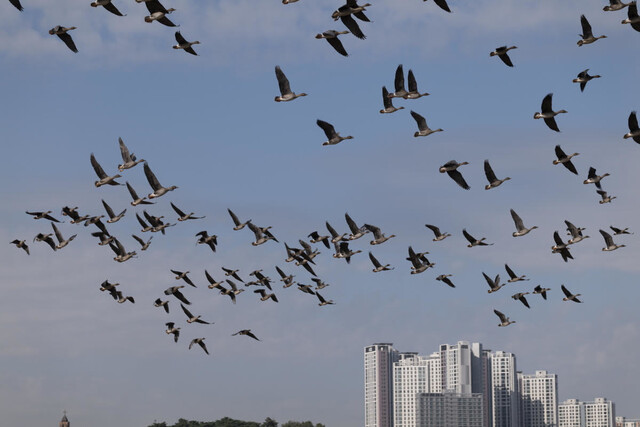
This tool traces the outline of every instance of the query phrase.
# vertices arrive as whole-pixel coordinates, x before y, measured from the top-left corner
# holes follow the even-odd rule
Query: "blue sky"
[[[66,408],[73,423],[95,425],[147,425],[156,420],[237,418],[251,420],[309,419],[334,426],[362,424],[362,347],[373,342],[393,342],[398,349],[430,353],[440,344],[468,340],[517,354],[518,368],[529,374],[542,368],[559,375],[560,399],[606,397],[615,401],[617,414],[635,418],[640,372],[635,360],[640,344],[637,309],[638,236],[615,236],[628,247],[606,254],[598,229],[614,225],[637,231],[637,144],[623,139],[630,111],[637,109],[638,33],[620,23],[627,12],[604,13],[601,1],[452,1],[449,15],[428,0],[380,0],[366,10],[372,22],[360,24],[368,39],[340,38],[351,56],[343,58],[315,33],[343,27],[329,18],[339,3],[303,0],[291,5],[246,0],[163,3],[178,10],[170,16],[188,40],[199,40],[198,58],[172,49],[174,29],[142,21],[147,8],[134,2],[117,1],[124,18],[72,1],[23,0],[24,13],[0,2],[0,56],[3,64],[1,129],[4,142],[1,238],[28,240],[31,257],[9,244],[2,246],[0,332],[0,409],[6,422],[16,426],[54,423]],[[24,210],[53,210],[58,219],[61,206],[79,206],[80,213],[103,214],[101,198],[126,217],[108,228],[129,249],[137,246],[129,234],[141,235],[125,187],[97,188],[88,157],[92,152],[109,174],[119,165],[118,136],[141,158],[146,159],[162,184],[180,186],[147,210],[176,222],[168,202],[207,218],[169,228],[165,236],[155,235],[149,250],[122,265],[81,226],[61,224],[62,235],[79,234],[68,247],[55,253],[32,238],[51,227],[24,214]],[[240,268],[243,279],[257,267],[276,280],[275,264],[311,285],[307,272],[286,262],[283,243],[252,247],[250,230],[233,231],[227,208],[263,227],[269,224],[279,240],[293,246],[313,230],[324,232],[325,220],[344,233],[346,211],[359,223],[372,223],[397,237],[378,247],[369,246],[369,235],[350,244],[361,251],[348,265],[321,246],[315,272],[331,285],[320,292],[337,305],[319,308],[315,297],[274,285],[280,303],[260,302],[248,287],[235,304],[205,287],[204,268],[220,281],[222,266]],[[193,310],[215,325],[188,325],[172,297],[170,316],[151,304],[175,281],[168,269],[189,270],[199,289],[185,289]],[[418,100],[394,100],[406,110],[381,116],[381,86],[391,89],[397,64],[414,71],[420,89],[432,94]],[[575,260],[565,263],[549,250],[555,229],[563,233],[566,218],[592,236],[571,249]],[[504,263],[531,279],[489,295],[481,272],[505,278]],[[294,90],[310,95],[288,103],[276,103],[275,65],[281,65]],[[560,134],[531,118],[551,91],[554,108],[569,111],[557,118]],[[609,174],[602,186],[618,199],[601,206],[593,185],[582,185],[590,165]],[[472,190],[464,191],[436,169],[450,159],[471,163],[461,169]],[[409,275],[407,247],[429,252],[435,268],[419,275]],[[326,120],[354,139],[327,148],[316,119]],[[119,305],[97,289],[104,279],[117,282],[137,303]],[[552,164],[555,144],[580,155],[574,160],[580,176]],[[548,301],[529,295],[530,311],[509,296],[517,291],[530,291],[537,284],[552,288]],[[583,12],[597,34],[609,36],[591,45],[576,47]],[[513,178],[499,188],[486,192],[482,164],[488,158],[498,176]],[[77,26],[71,33],[80,52],[74,54],[48,30],[56,25]],[[445,131],[417,139],[411,109],[425,116],[430,126]],[[141,195],[151,192],[140,166],[122,173]],[[538,230],[514,240],[510,208]],[[219,236],[218,253],[196,244],[194,234],[203,229]],[[519,46],[509,53],[515,66],[512,70],[488,53],[503,44]],[[571,80],[585,68],[604,77],[590,82],[583,94]],[[369,250],[396,270],[374,274],[366,254]],[[461,228],[496,245],[467,249]],[[560,283],[583,295],[583,305],[561,301]],[[435,244],[424,223],[436,224],[454,236]],[[163,332],[167,320],[183,327],[178,345]],[[212,357],[186,345],[194,337],[205,337]],[[497,328],[494,307],[518,322],[507,328]],[[229,335],[249,327],[263,342]],[[453,273],[454,290],[434,280],[442,273]]]

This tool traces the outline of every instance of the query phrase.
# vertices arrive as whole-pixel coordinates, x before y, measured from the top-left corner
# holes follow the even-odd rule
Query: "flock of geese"
[[[325,299],[318,291],[328,286],[315,272],[316,258],[320,253],[313,243],[333,250],[332,257],[347,262],[364,250],[350,247],[352,242],[371,234],[370,247],[381,245],[396,236],[383,233],[380,227],[367,223],[358,223],[345,212],[346,232],[339,232],[327,221],[325,225],[327,234],[318,229],[312,231],[294,247],[277,239],[271,226],[260,226],[251,219],[241,219],[231,209],[227,210],[235,232],[248,228],[254,236],[251,245],[284,245],[286,257],[284,261],[305,270],[314,286],[296,281],[293,274],[287,272],[277,265],[273,266],[285,288],[296,286],[301,292],[314,296],[319,307],[334,304],[333,300]],[[175,185],[163,186],[146,161],[131,154],[123,139],[118,139],[122,162],[112,174],[107,174],[94,155],[90,154],[90,163],[96,175],[95,187],[125,185],[131,198],[130,205],[141,210],[135,213],[135,219],[141,228],[141,233],[166,233],[179,222],[202,220],[207,217],[183,210],[173,202],[168,203],[177,216],[176,224],[147,212],[157,199],[179,189]],[[105,200],[101,200],[105,213],[99,215],[81,214],[78,207],[63,206],[61,215],[68,217],[71,224],[95,227],[91,233],[99,246],[108,246],[114,253],[113,261],[123,263],[138,257],[138,251],[126,249],[122,239],[112,235],[107,226],[130,216],[124,208],[118,214]],[[243,279],[239,269],[222,267],[223,279],[218,281],[207,269],[203,271],[208,289],[215,290],[235,304],[241,293],[253,285],[259,302],[279,303],[273,288],[274,281],[259,268],[248,274],[253,280]],[[158,296],[152,304],[169,314],[173,306],[179,302],[187,324],[198,323],[208,325],[214,323],[194,313],[186,289],[198,287],[188,271],[170,269],[171,275],[182,284],[167,287],[162,293],[170,299]],[[315,36],[326,40],[340,55],[349,56],[337,36],[350,33],[360,39],[366,39],[357,22],[371,22],[364,13],[369,4],[358,5],[355,0],[348,0],[331,15],[335,21],[340,20],[349,31],[328,30]],[[383,115],[393,113],[406,108],[393,106],[393,99],[414,100],[430,95],[419,90],[413,70],[407,72],[407,87],[402,63],[396,68],[393,93],[382,86]],[[61,222],[48,211],[26,211],[36,220],[50,221],[51,232],[39,232],[32,242],[44,242],[54,251],[62,250],[76,238],[77,233],[65,238],[56,224]],[[576,244],[590,236],[583,234],[584,229],[565,221],[570,239],[565,242],[558,231],[554,231],[551,252],[559,254],[565,262],[573,258],[571,251]],[[140,197],[129,181],[121,182],[124,172],[141,164],[151,191],[147,196]],[[177,26],[166,16],[176,9],[167,9],[157,0],[135,0],[145,3],[149,13],[144,22],[157,21],[167,27]],[[560,132],[555,116],[568,112],[562,109],[554,112],[550,92],[542,100],[541,111],[534,114],[533,119],[542,119],[550,130]],[[291,102],[308,94],[293,92],[289,81],[282,69],[276,65],[275,72],[280,94],[274,98],[274,102]],[[628,19],[621,21],[640,33],[640,19],[635,1],[628,3],[612,0],[604,11],[628,10]],[[420,274],[435,266],[426,256],[430,252],[417,252],[409,245],[407,260],[410,264],[409,272],[413,275]],[[440,173],[445,173],[461,188],[469,191],[470,187],[459,168],[469,163],[450,160],[439,168]],[[599,203],[610,203],[616,198],[603,190],[601,181],[610,174],[597,175],[595,167],[590,167],[584,184],[594,184],[601,199]],[[135,297],[125,294],[119,284],[106,280],[100,284],[100,291],[105,291],[118,303],[135,303]],[[336,145],[354,136],[340,136],[331,123],[318,119],[317,123],[327,138],[323,145]],[[555,164],[560,164],[577,176],[579,171],[571,160],[580,153],[566,154],[558,144],[555,148]],[[487,181],[485,190],[495,189],[512,178],[498,178],[489,161],[484,160],[484,171]],[[607,36],[595,36],[587,19],[583,14],[580,19],[582,31],[578,46],[590,44]],[[413,137],[427,136],[444,130],[430,128],[424,116],[411,110],[418,129]],[[196,243],[208,246],[214,254],[218,249],[217,235],[203,229],[195,235]],[[74,53],[79,51],[68,32],[77,27],[56,26],[48,32],[58,36]],[[511,208],[510,213],[514,223],[513,237],[524,237],[538,226],[526,227],[521,217]],[[510,297],[530,308],[526,294],[539,294],[545,300],[550,289],[537,284],[531,292],[518,292]],[[628,116],[629,132],[622,137],[640,143],[640,131],[635,111]],[[515,66],[507,53],[518,47],[505,45],[497,48],[488,55],[498,57],[508,67]],[[462,231],[469,248],[494,245],[485,237],[475,238],[465,227]],[[380,261],[371,250],[367,252],[375,273],[394,270],[395,266]],[[482,271],[489,293],[495,293],[503,287],[499,274],[492,278]],[[601,251],[612,251],[625,246],[614,242],[610,233],[600,228],[605,244]],[[188,42],[176,31],[177,45],[172,47],[197,55],[192,46],[200,42]],[[601,76],[588,74],[588,69],[579,73],[575,81],[583,92],[588,82]],[[114,15],[124,16],[110,0],[96,0],[91,7],[101,6]],[[433,242],[440,242],[452,235],[431,224],[424,224],[434,235]],[[166,332],[178,343],[181,330],[176,321],[165,322]],[[529,280],[505,264],[509,284]],[[131,233],[141,252],[149,250],[153,236],[145,239]],[[562,284],[563,300],[580,303],[579,297]],[[190,340],[189,349],[197,344],[205,353],[210,354],[203,337],[196,337]],[[494,309],[501,327],[516,323],[502,312]],[[434,278],[450,287],[456,288],[451,275],[443,273]],[[10,242],[30,255],[30,247],[26,240],[16,239]],[[261,341],[250,329],[241,329],[231,335],[242,335]],[[626,229],[610,226],[614,236],[633,234]],[[445,0],[433,0],[443,10],[451,12]],[[9,0],[18,10],[23,10],[20,0]],[[299,0],[283,0],[285,5]]]

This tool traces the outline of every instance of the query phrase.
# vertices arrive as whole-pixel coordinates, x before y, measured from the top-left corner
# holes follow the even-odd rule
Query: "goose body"
[[[505,327],[517,322],[513,321],[512,321],[506,316],[501,312],[495,309],[494,308],[494,313],[498,316],[501,322],[501,323],[497,325],[500,327]]]
[[[275,71],[281,95],[274,98],[275,102],[284,102],[291,101],[299,97],[306,96],[306,93],[301,93],[297,94],[292,92],[289,81],[279,66],[275,66]]]
[[[144,172],[148,182],[154,191],[147,196],[150,199],[156,198],[160,197],[170,191],[172,191],[178,188],[177,186],[163,187],[159,182],[155,175],[151,170],[147,162],[144,162]]]
[[[636,111],[632,111],[629,116],[628,121],[629,130],[631,130],[622,137],[625,139],[632,138],[636,143],[640,144],[640,129],[637,118]]]
[[[192,46],[200,43],[199,41],[195,41],[191,42],[187,41],[181,34],[179,30],[174,34],[177,44],[172,46],[174,50],[175,49],[181,49],[190,54],[195,56],[199,56],[195,51]]]
[[[601,229],[599,230],[605,241],[605,247],[601,249],[603,250],[601,251],[612,251],[626,246],[623,244],[615,244],[611,235],[605,231]]]
[[[438,227],[430,224],[425,224],[425,227],[429,228],[434,234],[435,236],[433,240],[434,242],[443,240],[448,237],[452,235],[446,232],[442,233]]]
[[[342,55],[346,57],[349,56],[338,36],[344,34],[348,34],[350,31],[344,31],[328,30],[318,34],[314,37],[317,39],[324,39],[333,47],[335,51]]]
[[[580,294],[572,294],[562,283],[561,288],[565,296],[562,301],[572,301],[577,303],[581,303],[583,302],[576,297],[578,297],[582,295]]]
[[[526,228],[522,220],[518,214],[512,209],[509,209],[516,228],[516,231],[512,233],[512,237],[518,237],[523,236],[527,234],[531,231],[538,228],[537,226],[533,226],[530,228]]]
[[[566,110],[553,111],[552,106],[552,98],[553,94],[549,92],[543,99],[541,106],[541,112],[535,112],[533,118],[538,119],[542,118],[550,129],[555,131],[560,133],[560,131],[555,120],[555,116],[562,113],[567,113]]]
[[[594,75],[592,76],[588,74],[589,69],[587,69],[577,74],[577,78],[573,79],[574,84],[575,83],[579,83],[581,92],[583,92],[586,86],[587,82],[595,78],[599,78],[602,76],[598,75]]]
[[[484,160],[484,169],[485,175],[489,183],[485,186],[485,190],[489,190],[495,188],[499,186],[503,183],[511,179],[510,177],[506,177],[502,179],[497,179],[497,178],[488,160]]]
[[[577,171],[574,164],[572,163],[571,159],[580,153],[573,153],[568,155],[561,149],[560,145],[555,145],[555,152],[558,160],[553,160],[553,165],[561,164],[565,166],[568,170],[576,175],[578,175]]]
[[[515,49],[518,47],[516,46],[507,47],[506,45],[497,48],[493,51],[490,53],[490,57],[497,56],[508,66],[513,68],[513,64],[510,58],[507,53],[510,50]]]
[[[610,175],[609,173],[606,173],[602,175],[596,175],[596,169],[592,167],[590,167],[587,179],[583,181],[583,184],[595,184],[596,188],[600,190],[602,189],[600,181],[604,178]]]
[[[622,24],[630,24],[633,29],[640,32],[640,17],[637,9],[636,0],[628,4],[628,18],[621,21]]]
[[[444,130],[440,128],[433,130],[428,127],[426,120],[424,117],[414,111],[410,111],[411,115],[415,120],[418,127],[419,131],[414,133],[414,137],[425,136],[431,135],[432,133],[441,132]]]
[[[93,153],[90,156],[90,161],[93,168],[95,172],[99,179],[99,180],[94,182],[95,187],[100,187],[104,185],[122,185],[114,180],[122,176],[118,174],[112,176],[108,176],[103,169],[96,159]]]
[[[120,16],[124,16],[117,8],[112,2],[112,0],[96,0],[91,3],[91,7],[95,7],[102,6],[108,11],[115,15]]]
[[[67,32],[76,29],[76,27],[70,27],[56,26],[49,31],[49,35],[57,35],[66,45],[72,52],[77,53],[78,50],[72,38]]]
[[[316,123],[324,132],[328,140],[322,143],[323,146],[330,145],[335,145],[345,140],[349,139],[353,139],[353,136],[348,136],[344,137],[340,136],[340,134],[336,132],[334,127],[329,123],[325,121],[317,119]]]
[[[620,0],[609,0],[610,4],[603,7],[603,11],[617,11],[622,9],[628,6],[632,3],[624,3]]]
[[[608,36],[603,35],[595,37],[592,32],[592,28],[586,17],[583,15],[581,15],[581,20],[582,34],[580,34],[582,39],[577,42],[577,46],[581,46],[585,44],[590,44],[595,42],[599,39],[605,38]]]
[[[460,166],[469,164],[467,162],[463,162],[459,163],[454,160],[450,160],[439,168],[439,173],[447,173],[449,177],[461,187],[466,190],[470,190],[470,187],[460,172],[457,170]]]
[[[393,104],[392,99],[389,95],[389,93],[385,86],[382,87],[382,91],[383,103],[384,109],[378,111],[382,114],[388,114],[400,110],[405,108],[403,106],[397,107],[396,108]]]

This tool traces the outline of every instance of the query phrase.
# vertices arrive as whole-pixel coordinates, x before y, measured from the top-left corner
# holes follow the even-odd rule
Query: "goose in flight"
[[[52,227],[57,240],[59,241],[58,245],[56,245],[56,249],[61,249],[68,245],[70,242],[74,240],[77,235],[78,234],[75,234],[71,236],[67,239],[65,240],[62,235],[58,228],[56,227],[55,223],[51,222]]]
[[[336,243],[343,240],[348,240],[346,237],[346,233],[339,235],[333,227],[327,222],[325,223],[328,231],[330,232],[331,236],[331,243]]]
[[[442,274],[438,276],[435,279],[442,282],[453,288],[455,288],[455,286],[452,281],[449,278],[447,278],[453,276],[450,274]]]
[[[276,301],[277,304],[278,300],[275,294],[276,293],[268,293],[263,289],[256,289],[258,290],[254,290],[254,293],[260,294],[261,298],[259,299],[262,301],[267,301],[265,300],[272,299],[275,303]]]
[[[22,249],[29,255],[30,255],[30,253],[28,245],[27,245],[25,240],[21,240],[15,239],[14,240],[10,242],[10,243],[15,245],[17,248]]]
[[[167,288],[164,292],[165,295],[172,295],[178,299],[178,300],[187,305],[191,304],[186,298],[180,291],[180,289],[186,287],[183,285],[178,285],[180,286],[175,286]]]
[[[583,184],[589,184],[593,183],[600,191],[602,189],[600,181],[604,178],[610,175],[609,173],[606,173],[602,175],[596,175],[596,169],[592,167],[589,168],[587,179],[583,181]]]
[[[201,319],[200,320],[201,315],[194,316],[185,306],[181,304],[181,308],[188,318],[187,323],[194,323],[209,324],[213,324],[213,322],[207,322]]]
[[[513,283],[519,281],[527,281],[530,279],[525,279],[526,275],[518,276],[515,273],[506,263],[505,265],[505,269],[508,274],[510,278],[507,283]]]
[[[601,197],[601,201],[600,199],[599,204],[611,203],[613,199],[615,199],[618,197],[614,196],[610,196],[607,191],[601,190],[596,190],[596,191]]]
[[[604,251],[611,251],[627,246],[623,244],[619,245],[614,243],[611,235],[605,231],[601,229],[599,230],[605,241],[605,245],[607,245],[601,250]]]
[[[622,229],[612,226],[610,226],[610,228],[614,233],[614,235],[619,235],[626,234],[630,235],[635,233],[633,233],[628,231],[628,227]]]
[[[165,234],[165,229],[168,227],[173,226],[176,224],[164,223],[162,220],[163,216],[158,217],[151,215],[144,210],[143,209],[143,214],[152,227],[150,232],[157,232],[159,231]]]
[[[87,215],[80,216],[78,212],[77,211],[78,207],[71,208],[67,206],[66,206],[62,208],[62,215],[64,216],[68,216],[73,219],[69,222],[72,224],[78,224],[87,220],[91,216]]]
[[[250,337],[258,341],[260,341],[251,331],[250,329],[243,329],[245,330],[241,330],[231,335],[231,336],[242,335]]]
[[[136,206],[142,204],[154,204],[154,202],[149,201],[144,197],[140,198],[137,194],[136,192],[131,185],[127,182],[126,181],[126,185],[129,192],[132,198],[131,206]]]
[[[125,301],[130,301],[131,303],[135,303],[134,297],[132,296],[124,296],[122,292],[120,291],[116,291],[114,296],[113,292],[112,294],[117,302],[121,304],[127,302]]]
[[[230,286],[229,290],[221,286],[217,286],[218,289],[220,289],[220,294],[223,295],[228,295],[234,304],[236,304],[236,295],[237,295],[245,290],[243,289],[238,289],[235,283],[230,280],[226,280],[226,281]]]
[[[349,242],[344,241],[334,244],[335,252],[333,255],[334,258],[344,258],[348,264],[350,262],[350,258],[354,255],[363,251],[357,250],[353,251],[348,248]]]
[[[315,294],[318,298],[320,302],[319,303],[318,305],[320,306],[331,305],[335,304],[333,300],[326,300],[317,292],[315,292]]]
[[[195,217],[193,212],[186,214],[171,202],[170,203],[170,204],[173,209],[179,216],[178,221],[180,222],[188,220],[202,219],[206,217],[206,216]]]
[[[191,341],[189,345],[189,349],[191,349],[194,344],[198,344],[204,351],[208,356],[209,354],[209,353],[204,341],[205,338],[204,337],[202,338],[195,338]]]
[[[116,255],[113,259],[120,263],[124,262],[136,256],[136,251],[127,252],[121,242],[116,238],[112,240],[114,241],[109,243],[109,247],[113,250]]]
[[[271,284],[272,280],[269,277],[262,274],[262,270],[254,270],[253,272],[249,273],[250,276],[254,276],[256,279],[256,281],[245,284],[245,286],[249,286],[254,284],[257,285],[261,285],[266,287],[270,290],[272,290]]]
[[[270,227],[263,228],[257,226],[250,222],[247,225],[252,232],[253,232],[255,237],[255,241],[251,243],[254,247],[265,243],[270,240],[278,241],[275,238],[268,230]]]
[[[142,162],[146,161],[143,159],[138,160],[135,155],[130,153],[122,138],[119,138],[119,146],[123,163],[118,166],[118,170],[121,172],[127,169],[133,168],[133,167]]]
[[[577,303],[581,303],[583,302],[576,297],[581,296],[581,294],[572,294],[562,283],[561,288],[565,296],[562,301],[569,301],[569,300],[573,301]]]
[[[370,20],[364,15],[363,11],[365,6],[359,6],[355,9],[347,4],[345,4],[332,14],[334,20],[340,19],[345,26],[353,35],[362,40],[366,39],[366,37],[360,28],[357,22],[353,19],[352,14],[357,17],[361,20],[366,21]]]
[[[581,15],[581,20],[582,34],[580,34],[582,39],[577,42],[577,45],[580,46],[593,43],[599,39],[608,37],[606,35],[602,35],[597,37],[594,37],[591,26],[587,19],[584,15]]]
[[[568,262],[568,259],[574,259],[568,249],[568,243],[565,244],[560,237],[558,231],[555,231],[553,235],[554,240],[555,244],[551,247],[552,253],[560,253],[564,262]]]
[[[543,298],[545,301],[547,298],[547,291],[549,291],[552,289],[548,288],[544,288],[540,285],[537,285],[534,289],[533,294],[540,294]]]
[[[482,274],[490,288],[490,289],[486,292],[491,293],[498,291],[504,285],[500,283],[500,274],[496,275],[495,279],[492,280],[490,277],[483,272]]]
[[[463,229],[463,233],[464,237],[468,240],[469,244],[466,246],[470,248],[476,246],[487,246],[495,244],[493,243],[485,243],[486,237],[483,237],[479,240],[475,238],[466,231],[466,229]]]
[[[516,323],[516,321],[512,321],[506,316],[501,312],[495,309],[494,308],[494,313],[498,316],[501,322],[501,323],[497,325],[500,327],[505,327],[510,325],[511,324]]]
[[[581,92],[583,92],[586,86],[587,82],[595,78],[600,78],[601,76],[600,75],[596,75],[592,76],[588,74],[589,69],[585,69],[584,71],[580,72],[577,76],[577,78],[573,79],[574,84],[575,83],[579,83]]]
[[[442,9],[447,12],[451,13],[451,11],[448,5],[446,0],[434,0],[434,3]],[[422,1],[426,1],[428,0],[424,0]]]
[[[572,244],[579,242],[586,238],[589,238],[590,236],[586,236],[581,233],[585,229],[583,228],[579,228],[570,222],[566,220],[565,219],[565,223],[567,226],[568,235],[571,235],[572,237],[568,242],[569,245]]]
[[[374,234],[374,240],[370,241],[371,246],[372,245],[376,245],[381,244],[394,237],[396,237],[397,236],[393,234],[387,237],[382,233],[380,228],[376,226],[368,224],[364,224],[364,228],[365,228]]]
[[[388,98],[402,97],[406,96],[408,93],[405,87],[403,67],[401,63],[397,68],[395,73],[394,84],[395,92],[388,94]]]
[[[96,0],[91,3],[91,7],[95,7],[102,6],[108,11],[115,15],[120,16],[127,16],[122,14],[112,2],[112,0]]]
[[[52,237],[53,233],[47,233],[49,234],[42,233],[38,233],[35,237],[33,241],[41,241],[47,243],[55,252],[56,250],[56,245]]]
[[[640,32],[640,16],[637,9],[636,1],[632,1],[634,2],[629,3],[628,12],[628,18],[620,22],[623,24],[630,24],[633,29]]]
[[[180,31],[176,31],[175,37],[177,44],[172,46],[174,50],[175,49],[182,49],[186,52],[195,56],[199,56],[192,47],[192,46],[196,44],[200,44],[200,42],[198,41],[189,42],[181,35]]]
[[[459,163],[454,160],[450,160],[439,168],[439,173],[447,173],[451,179],[452,179],[461,187],[466,190],[470,190],[470,187],[465,180],[461,173],[457,170],[460,166],[469,164],[467,162],[463,162]]]
[[[287,288],[296,283],[293,279],[294,275],[286,275],[283,270],[276,266],[276,270],[281,277],[282,278],[280,280],[284,283],[283,288]]]
[[[49,35],[57,35],[66,45],[72,52],[77,53],[78,50],[72,38],[67,32],[76,29],[76,27],[64,27],[59,25],[49,30]]]
[[[428,127],[426,120],[424,117],[412,110],[410,112],[412,117],[413,117],[417,124],[419,131],[414,133],[414,137],[427,136],[433,133],[437,132],[441,132],[444,130],[440,128],[433,130]]]
[[[132,237],[141,245],[141,251],[143,251],[147,250],[150,245],[150,244],[153,237],[152,235],[146,242],[144,240],[137,236],[133,234],[132,233]]]
[[[507,53],[508,51],[513,49],[517,49],[517,46],[515,46],[507,47],[506,45],[497,48],[493,51],[490,53],[490,57],[497,56],[508,66],[513,68],[513,64],[510,58]]]
[[[561,110],[554,112],[552,108],[552,98],[553,94],[549,92],[543,99],[541,106],[541,112],[534,113],[534,119],[538,119],[542,118],[546,124],[550,129],[555,131],[560,133],[560,131],[555,120],[555,116],[562,113],[567,113],[567,110]]]
[[[164,301],[159,298],[157,298],[154,302],[154,306],[157,307],[163,307],[166,313],[169,314],[169,300]]]
[[[511,179],[510,177],[506,177],[503,179],[497,179],[497,178],[491,166],[490,165],[488,160],[484,160],[484,169],[485,175],[489,183],[485,186],[485,190],[489,190],[495,188],[499,186],[506,181]]]
[[[328,140],[322,143],[323,146],[330,145],[335,145],[345,140],[349,139],[353,139],[353,136],[348,136],[344,137],[340,136],[340,134],[336,132],[334,126],[327,122],[322,120],[317,119],[316,123],[324,132]]]
[[[512,209],[509,209],[516,228],[516,231],[512,233],[512,236],[515,237],[523,236],[527,234],[531,231],[538,228],[538,227],[534,225],[530,228],[526,228],[522,220],[518,214]]]
[[[318,34],[314,37],[317,39],[324,39],[340,54],[346,57],[349,56],[345,49],[342,43],[337,36],[344,34],[348,34],[350,31],[344,31],[328,30]]]
[[[238,274],[239,269],[234,270],[223,267],[220,268],[224,271],[226,277],[232,277],[239,281],[243,283],[245,283],[243,279],[242,280]]]
[[[383,103],[384,109],[383,109],[379,111],[381,114],[385,114],[392,113],[399,110],[406,108],[402,106],[396,108],[393,104],[392,99],[389,95],[389,93],[385,86],[382,87],[382,91]]]
[[[528,308],[530,308],[529,304],[525,297],[525,295],[527,295],[530,293],[528,292],[520,292],[511,296],[511,298],[515,300],[519,300],[521,302]]]
[[[206,230],[203,230],[195,235],[200,237],[199,238],[197,242],[197,244],[205,244],[209,246],[214,253],[216,252],[217,239],[218,235],[212,235],[210,236]]]
[[[91,164],[95,172],[99,179],[97,182],[96,180],[94,184],[97,188],[103,185],[122,185],[114,180],[122,176],[118,174],[112,176],[108,176],[103,169],[96,159],[93,153],[90,156]]]
[[[560,145],[555,145],[555,153],[557,157],[557,160],[553,160],[553,164],[555,165],[559,164],[563,164],[568,170],[576,175],[579,175],[574,165],[571,161],[571,157],[572,158],[580,154],[579,153],[575,153],[568,155],[561,149]]]
[[[49,215],[53,211],[39,212],[35,212],[25,211],[27,214],[32,215],[34,220],[42,219],[46,219],[53,222],[59,223],[62,222]]]
[[[348,213],[345,213],[345,219],[349,228],[351,233],[348,237],[349,240],[354,240],[358,239],[368,233],[370,230],[365,227],[358,227],[354,220],[350,217]]]
[[[403,97],[403,99],[417,99],[430,94],[428,93],[420,93],[417,86],[417,82],[413,73],[411,69],[408,72],[408,89],[407,93]]]
[[[99,232],[94,232],[90,234],[93,236],[99,238],[100,242],[100,243],[97,244],[100,246],[105,246],[109,244],[110,243],[114,242],[115,237],[109,235],[101,231],[97,231]]]
[[[188,284],[193,287],[197,287],[188,276],[189,271],[182,272],[177,270],[170,269],[171,273],[176,274],[175,279],[178,280],[183,280]]]
[[[322,236],[316,231],[314,231],[310,233],[307,237],[311,238],[310,242],[313,243],[317,243],[322,242],[328,250],[329,248],[330,250],[330,246],[329,242],[330,236],[325,236],[327,235]]]
[[[315,283],[316,283],[316,287],[315,289],[316,291],[324,288],[329,286],[331,285],[321,280],[320,278],[315,277],[310,279]]]
[[[341,17],[353,14],[355,16],[359,19],[366,22],[370,22],[370,21],[363,12],[367,9],[365,8],[372,5],[368,3],[362,5],[358,5],[356,0],[347,0],[346,3],[337,10],[332,13],[332,19],[336,20]]]
[[[152,23],[153,21],[157,21],[162,24],[169,27],[177,27],[174,23],[165,16],[169,14],[176,10],[172,8],[167,9],[157,0],[142,0],[145,4],[150,14],[149,16],[145,16],[144,21],[148,23]]]
[[[111,207],[102,199],[102,203],[110,219],[106,221],[108,222],[106,223],[114,223],[118,221],[123,217],[126,212],[127,209],[125,209],[117,215],[115,213]]]
[[[177,186],[163,187],[159,182],[155,175],[151,170],[147,162],[144,162],[144,172],[148,182],[154,191],[147,196],[150,199],[160,197],[170,191],[172,191],[178,188]]]
[[[430,224],[425,224],[425,227],[429,228],[433,233],[434,233],[435,237],[433,240],[434,242],[443,240],[448,237],[452,235],[446,232],[442,233],[438,227]]]
[[[20,0],[9,0],[12,5],[20,11],[23,11],[23,7],[20,2]]]
[[[221,281],[217,281],[210,275],[206,269],[205,270],[205,276],[207,280],[210,284],[208,286],[209,289],[213,289],[216,288],[220,290],[224,290],[225,288],[221,286],[223,282]]]
[[[424,255],[426,254],[416,254],[410,245],[408,251],[408,260],[412,263],[411,270],[411,274],[419,274],[425,271],[429,268],[435,266],[435,263],[431,263]]]
[[[227,209],[228,212],[231,217],[233,222],[234,222],[234,226],[233,230],[237,231],[243,229],[247,224],[251,222],[251,219],[245,222],[240,221],[235,213],[229,209]]]
[[[181,328],[176,328],[174,325],[176,324],[173,322],[168,322],[164,324],[168,328],[165,330],[166,334],[173,334],[174,336],[174,342],[178,342],[179,337]]]
[[[154,228],[148,224],[140,217],[138,213],[135,213],[136,217],[139,223],[142,227],[141,232],[148,232],[152,230]]]
[[[373,272],[375,273],[383,271],[387,271],[395,269],[393,268],[395,267],[390,267],[390,264],[388,264],[382,265],[372,253],[373,252],[369,252],[369,258],[374,266]]]
[[[289,81],[279,66],[275,66],[275,72],[278,82],[279,88],[281,95],[274,98],[275,102],[284,102],[291,101],[299,97],[306,96],[308,95],[305,93],[294,94],[291,90]]]
[[[115,287],[121,285],[118,283],[111,283],[107,280],[105,280],[105,281],[101,283],[100,291],[110,291],[115,288]]]
[[[640,144],[640,129],[637,118],[636,111],[632,111],[629,116],[628,120],[628,124],[630,132],[623,136],[624,139],[631,138],[637,143]]]
[[[609,0],[610,4],[603,7],[603,11],[617,11],[622,9],[628,6],[632,3],[624,3],[620,0]]]

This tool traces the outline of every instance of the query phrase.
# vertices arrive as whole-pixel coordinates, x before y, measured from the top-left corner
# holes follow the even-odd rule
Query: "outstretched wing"
[[[593,37],[592,30],[592,28],[586,17],[583,15],[581,15],[581,23],[583,34],[581,35],[584,39],[588,38]]]
[[[279,66],[276,66],[275,69],[276,76],[278,81],[279,89],[280,91],[282,96],[292,93],[289,82],[287,78]]]
[[[493,170],[490,165],[489,161],[485,159],[484,164],[484,169],[485,175],[490,184],[494,182],[498,180]]]
[[[348,56],[348,54],[345,49],[338,37],[331,37],[326,39],[327,41],[337,52],[346,57]]]
[[[328,139],[333,139],[336,135],[336,133],[333,125],[325,121],[321,120],[318,119],[316,122],[319,127],[321,127],[325,134]]]

